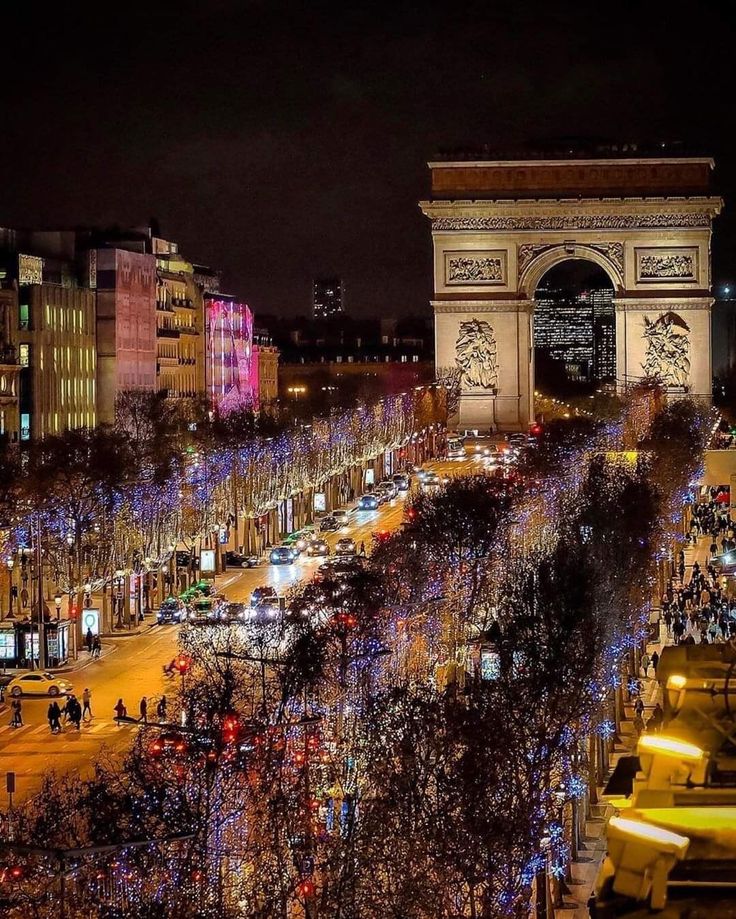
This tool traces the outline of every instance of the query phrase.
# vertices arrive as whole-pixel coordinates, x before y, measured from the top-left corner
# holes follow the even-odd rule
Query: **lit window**
[[[30,413],[21,413],[20,418],[20,436],[21,440],[30,440]]]
[[[30,367],[30,344],[19,344],[19,363],[21,367]]]
[[[19,328],[26,330],[30,328],[30,309],[28,304],[19,304]]]

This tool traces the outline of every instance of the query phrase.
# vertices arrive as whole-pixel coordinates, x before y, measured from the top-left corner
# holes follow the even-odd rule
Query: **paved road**
[[[104,747],[114,752],[123,750],[139,727],[132,725],[118,726],[113,720],[115,703],[122,696],[130,715],[138,715],[140,700],[144,694],[149,698],[149,719],[153,714],[160,695],[176,687],[162,673],[162,666],[175,655],[179,625],[153,626],[141,635],[104,639],[105,652],[100,660],[88,662],[68,676],[79,699],[85,687],[91,689],[93,719],[78,731],[67,725],[61,735],[51,735],[46,718],[49,698],[22,699],[24,726],[18,729],[9,727],[10,713],[7,708],[0,716],[0,803],[5,806],[3,772],[16,772],[17,801],[37,791],[44,774],[52,770],[60,774],[70,770],[86,772]],[[231,569],[217,579],[217,587],[231,600],[248,600],[254,587],[269,583],[282,592],[314,572],[322,560],[300,557],[293,565],[275,566],[269,565],[243,571]],[[403,495],[376,511],[356,513],[349,527],[326,537],[331,546],[343,535],[351,535],[359,545],[362,540],[370,548],[372,533],[379,529],[394,529],[401,523],[406,496]],[[472,460],[431,463],[430,467],[444,475],[466,473],[475,466]]]

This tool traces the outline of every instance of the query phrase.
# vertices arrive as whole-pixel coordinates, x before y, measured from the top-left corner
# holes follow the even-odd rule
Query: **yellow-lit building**
[[[153,242],[157,274],[156,320],[157,354],[157,388],[166,392],[173,399],[192,400],[205,394],[204,327],[204,311],[202,290],[195,280],[194,266],[179,254],[177,244],[154,237]]]
[[[266,408],[278,398],[278,370],[279,352],[266,332],[256,331],[253,337],[253,353],[254,359],[257,363],[258,383],[258,400],[260,408]]]

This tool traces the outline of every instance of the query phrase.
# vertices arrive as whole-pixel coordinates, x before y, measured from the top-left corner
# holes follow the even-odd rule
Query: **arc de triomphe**
[[[608,275],[614,288],[617,386],[621,390],[642,377],[658,377],[670,391],[711,398],[711,303],[710,243],[712,219],[720,212],[722,200],[710,192],[713,161],[707,158],[619,158],[613,159],[444,162],[430,163],[432,197],[420,206],[431,222],[434,253],[434,296],[436,368],[460,367],[461,384],[458,428],[525,430],[534,419],[533,399],[534,383],[533,310],[536,287],[550,267],[568,259],[586,259],[599,265]]]

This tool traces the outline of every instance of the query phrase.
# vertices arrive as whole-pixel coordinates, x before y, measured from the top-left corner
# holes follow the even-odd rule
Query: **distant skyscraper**
[[[344,290],[341,278],[323,278],[313,280],[312,304],[313,308],[313,319],[329,319],[341,315],[344,311]]]
[[[539,288],[535,299],[534,332],[535,348],[544,349],[552,358],[564,362],[567,374],[571,379],[599,381],[615,378],[615,316],[613,302],[613,292],[610,288],[592,289],[576,293],[564,288]]]

